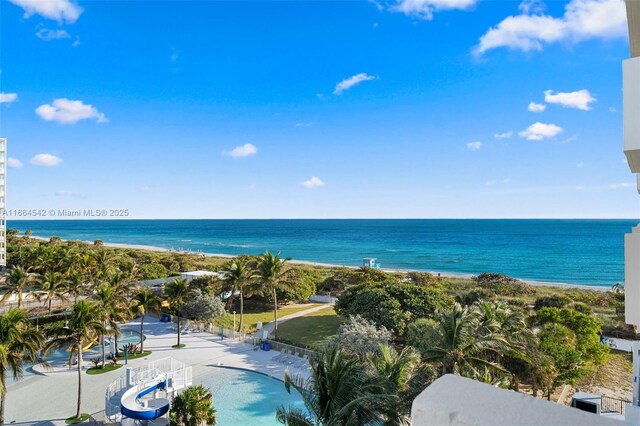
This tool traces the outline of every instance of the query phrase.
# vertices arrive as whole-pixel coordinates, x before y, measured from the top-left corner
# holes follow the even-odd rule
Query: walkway
[[[173,349],[176,339],[175,324],[160,323],[156,318],[145,319],[145,349],[154,351],[149,357],[130,361],[129,366],[134,367],[143,365],[150,361],[171,356],[193,367],[194,383],[198,384],[198,377],[210,372],[217,365],[222,365],[245,368],[257,371],[282,379],[285,371],[285,366],[271,359],[280,353],[273,351],[256,351],[253,346],[226,338],[222,342],[219,336],[203,332],[194,332],[184,331],[180,339],[187,347],[180,349]],[[77,397],[77,369],[70,372],[58,372],[44,376],[34,376],[8,387],[5,418],[6,424],[21,425],[40,425],[45,426],[64,425],[64,420],[75,413]],[[82,411],[91,414],[95,419],[103,420],[104,398],[106,386],[125,372],[124,367],[112,372],[98,375],[82,374]],[[139,330],[139,322],[130,322],[123,327]],[[294,374],[309,375],[305,370],[291,369]],[[88,368],[91,364],[87,362],[83,367]]]

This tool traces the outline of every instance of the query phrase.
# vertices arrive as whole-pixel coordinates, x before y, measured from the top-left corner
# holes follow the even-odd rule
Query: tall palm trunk
[[[19,291],[17,295],[18,297],[18,308],[21,308],[22,304],[22,289],[19,289]]]
[[[102,334],[101,337],[102,355],[102,366],[104,367],[106,363],[105,338],[104,334]]]
[[[78,367],[78,391],[76,419],[80,417],[81,404],[82,386],[82,345],[80,342],[78,345],[78,354],[77,358],[78,364],[77,369]]]
[[[144,353],[144,339],[143,328],[145,315],[143,313],[141,317],[140,334],[140,352],[141,354]]]
[[[180,346],[180,333],[181,335],[180,328],[180,315],[178,311],[177,320],[177,346]]]
[[[240,299],[240,316],[239,329],[240,333],[242,333],[243,327],[243,294],[241,290],[239,295]]]
[[[52,312],[52,299],[50,298],[48,302],[48,312],[50,316]]]
[[[275,325],[274,330],[274,336],[277,337],[278,320],[277,315],[277,296],[276,289],[277,288],[273,287],[274,307],[274,321]]]
[[[4,370],[0,379],[2,380],[2,384],[0,386],[2,386],[2,390],[0,393],[0,426],[4,426],[4,413],[5,409],[6,387],[6,373]]]

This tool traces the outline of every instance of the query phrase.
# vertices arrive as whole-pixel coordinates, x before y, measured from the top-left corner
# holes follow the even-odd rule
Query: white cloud
[[[314,124],[311,122],[300,122],[295,124],[295,127],[308,127]]]
[[[302,182],[301,185],[307,189],[312,189],[316,187],[321,187],[325,186],[325,182],[323,181],[319,178],[315,176],[312,176],[309,180]]]
[[[478,0],[397,0],[388,6],[389,10],[396,12],[400,12],[410,16],[425,20],[433,20],[433,12],[448,10],[467,10],[476,4]]]
[[[64,39],[69,38],[72,36],[65,30],[56,29],[58,30],[52,30],[45,28],[41,28],[37,33],[36,31],[36,36],[42,40],[49,41],[57,39]]]
[[[485,182],[485,186],[489,186],[504,185],[511,183],[512,180],[509,178],[505,178],[507,179],[497,180],[490,180]]]
[[[257,154],[258,148],[252,144],[248,143],[243,145],[238,146],[229,152],[223,152],[223,154],[230,156],[234,158],[238,158],[245,157]]]
[[[18,96],[16,93],[8,93],[0,92],[0,104],[6,103],[9,104],[17,100]]]
[[[508,139],[512,137],[513,133],[513,131],[507,131],[509,132],[498,133],[494,134],[494,138],[499,139]]]
[[[522,14],[507,17],[494,27],[490,28],[480,39],[479,43],[474,50],[476,54],[481,55],[489,50],[502,47],[524,51],[542,50],[544,44],[566,41],[572,43],[595,38],[608,39],[627,36],[626,21],[626,12],[624,0],[571,0],[565,7],[564,15],[558,18],[543,14],[540,9],[521,8]]]
[[[151,187],[147,185],[143,185],[138,188],[141,192],[147,192],[151,191]]]
[[[337,84],[333,93],[336,95],[340,95],[340,94],[354,86],[366,81],[374,80],[377,78],[366,73],[360,73],[353,76],[343,80]]]
[[[543,104],[539,104],[534,102],[530,102],[528,106],[528,110],[531,112],[533,112],[540,113],[545,111],[546,107],[547,106]]]
[[[11,168],[20,168],[24,165],[23,164],[20,160],[13,158],[9,157],[7,160],[7,166]]]
[[[86,198],[88,197],[84,194],[72,191],[66,190],[57,190],[54,195],[58,197],[63,197],[82,198]]]
[[[51,154],[44,153],[36,155],[30,160],[31,164],[39,166],[56,166],[62,163],[63,159]]]
[[[83,9],[69,0],[8,0],[21,8],[25,11],[24,15],[25,19],[36,14],[49,19],[60,22],[73,23],[80,17]]]
[[[53,100],[52,105],[45,104],[38,107],[35,111],[37,115],[46,121],[55,121],[62,124],[74,124],[81,120],[88,119],[94,119],[99,123],[104,123],[108,121],[104,114],[91,105],[85,104],[81,101],[77,100],[70,100],[66,98],[60,98]]]
[[[245,191],[251,191],[255,190],[256,186],[255,184],[251,184],[245,187],[244,188]]]
[[[474,141],[476,142],[471,142],[466,144],[466,145],[469,150],[476,151],[481,149],[483,145],[482,142],[478,141]]]
[[[608,187],[611,189],[616,189],[633,188],[631,187],[635,188],[636,184],[634,183],[630,183],[624,182],[626,183],[612,184]]]
[[[609,112],[613,113],[617,113],[617,109],[613,107],[609,107]]]
[[[548,124],[536,122],[523,131],[519,132],[519,136],[525,138],[529,140],[534,140],[538,141],[543,139],[548,138],[554,137],[564,130],[562,128],[554,124]]]
[[[579,91],[569,92],[559,92],[554,94],[552,90],[547,90],[544,92],[545,96],[545,102],[552,104],[558,104],[568,108],[575,108],[586,111],[590,110],[591,108],[590,104],[597,100],[592,96],[588,90],[584,89]]]

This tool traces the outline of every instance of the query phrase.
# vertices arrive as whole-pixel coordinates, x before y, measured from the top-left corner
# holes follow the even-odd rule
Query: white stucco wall
[[[571,426],[577,425],[584,426],[622,426],[624,422],[609,419],[512,391],[501,389],[463,377],[451,375],[445,375],[437,380],[421,393],[414,401],[412,409],[412,426],[536,426],[540,425]]]

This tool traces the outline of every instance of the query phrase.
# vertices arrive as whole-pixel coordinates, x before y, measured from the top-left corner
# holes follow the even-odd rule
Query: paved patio
[[[186,331],[181,336],[181,343],[187,344],[185,348],[179,349],[172,348],[177,338],[174,324],[161,323],[158,319],[146,317],[144,328],[146,339],[144,344],[145,350],[153,351],[149,357],[129,361],[129,367],[144,366],[148,361],[160,359],[170,356],[193,367],[193,376],[195,384],[199,376],[212,371],[218,363],[226,366],[246,368],[264,373],[282,380],[286,367],[271,359],[280,353],[273,351],[258,351],[251,345],[231,340],[207,333]],[[56,369],[56,371],[28,378],[8,387],[6,402],[5,424],[24,425],[64,425],[64,420],[75,413],[77,397],[77,370]],[[83,392],[82,403],[82,411],[91,414],[98,422],[103,419],[105,389],[109,383],[125,373],[124,367],[112,372],[96,375],[83,374],[82,379]],[[139,321],[134,321],[122,326],[139,330],[140,325]],[[289,368],[292,373],[308,375],[308,371]],[[90,362],[85,362],[83,368],[91,367]]]

